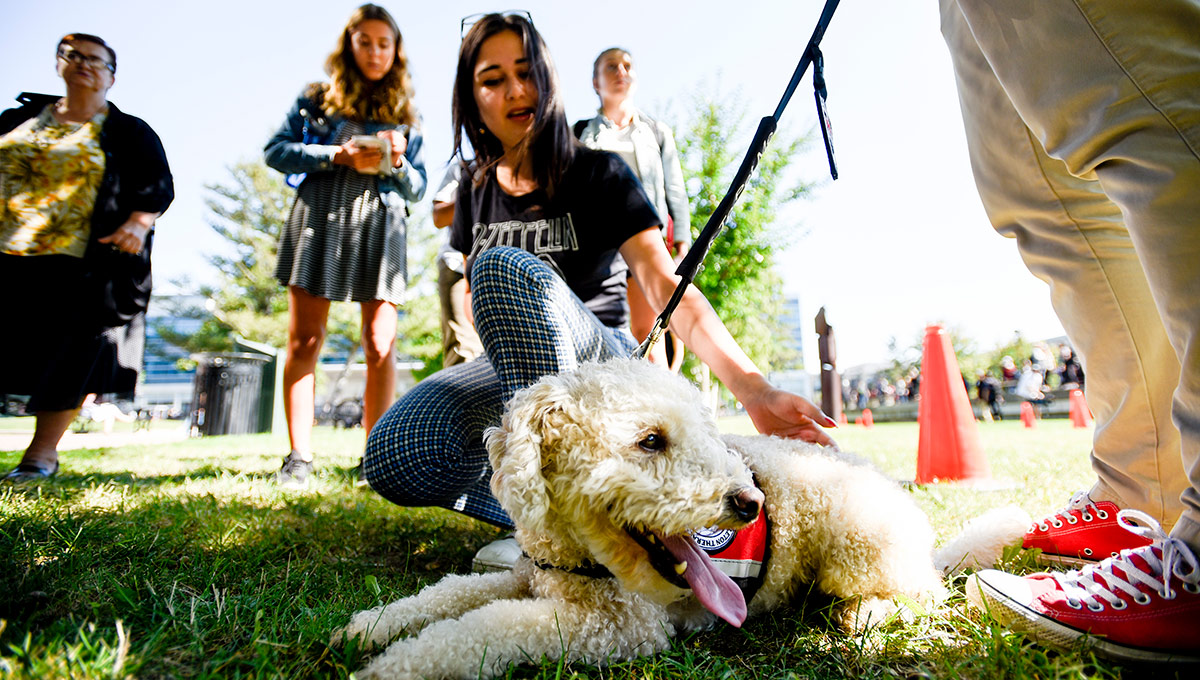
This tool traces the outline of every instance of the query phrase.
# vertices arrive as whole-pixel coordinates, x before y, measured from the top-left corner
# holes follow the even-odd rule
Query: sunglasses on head
[[[525,10],[506,10],[501,12],[484,12],[472,14],[463,18],[460,23],[460,39],[464,39],[466,34],[474,24],[486,17],[494,14],[498,14],[505,17],[510,17],[514,16],[524,18],[532,26],[533,24],[532,17],[529,11]]]

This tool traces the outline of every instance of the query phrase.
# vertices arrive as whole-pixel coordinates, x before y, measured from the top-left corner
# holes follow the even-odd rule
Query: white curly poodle
[[[940,573],[933,566],[934,535],[927,519],[904,490],[866,464],[836,450],[772,437],[722,436],[691,383],[640,360],[615,360],[544,378],[513,396],[501,427],[490,431],[487,444],[494,472],[492,489],[517,526],[516,537],[526,554],[511,572],[447,577],[408,598],[358,614],[334,637],[361,636],[369,646],[380,646],[404,634],[356,675],[361,678],[460,678],[501,675],[510,664],[560,658],[601,664],[664,650],[676,632],[709,626],[722,619],[737,627],[750,615],[780,607],[814,589],[838,599],[834,620],[851,631],[895,614],[906,598],[929,605],[945,594]],[[770,533],[759,586],[747,603],[742,591],[699,546],[695,537],[760,525],[765,521]],[[756,561],[740,564],[752,576]]]

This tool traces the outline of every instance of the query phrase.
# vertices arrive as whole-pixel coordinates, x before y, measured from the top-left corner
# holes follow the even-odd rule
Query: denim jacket
[[[333,159],[339,148],[334,142],[346,121],[338,117],[327,117],[314,100],[302,94],[289,112],[285,121],[264,148],[266,165],[288,174],[288,184],[298,188],[306,174],[334,169]],[[424,194],[427,181],[423,158],[423,138],[418,130],[409,128],[406,133],[408,144],[400,166],[378,176],[380,194],[393,193],[409,202],[419,201]],[[373,135],[380,131],[400,128],[387,124],[366,120],[364,134]]]
[[[674,222],[674,241],[687,244],[691,243],[690,208],[685,188],[681,165],[673,135],[669,127],[637,110],[630,124],[637,166],[634,170],[662,221],[664,232],[668,215]],[[580,141],[590,148],[604,149],[601,134],[615,129],[615,124],[601,113],[589,120],[580,135]]]

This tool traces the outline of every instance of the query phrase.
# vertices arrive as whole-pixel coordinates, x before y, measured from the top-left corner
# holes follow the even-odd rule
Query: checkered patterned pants
[[[630,355],[637,344],[627,330],[607,327],[576,297],[563,280],[530,253],[515,248],[499,247],[484,251],[475,261],[472,278],[472,307],[486,356],[442,370],[422,381],[400,398],[374,427],[368,439],[362,473],[372,488],[389,500],[403,506],[441,506],[510,529],[511,521],[488,488],[492,472],[481,437],[485,429],[499,424],[505,402],[518,390],[537,381],[541,376],[575,368],[581,362]]]

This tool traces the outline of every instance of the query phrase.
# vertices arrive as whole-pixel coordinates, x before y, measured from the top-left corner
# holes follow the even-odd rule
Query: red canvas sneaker
[[[1063,647],[1079,643],[1091,646],[1097,654],[1119,660],[1200,663],[1200,566],[1194,553],[1183,541],[1165,536],[1151,517],[1135,510],[1120,511],[1121,519],[1134,518],[1143,526],[1129,528],[1152,542],[1147,546],[1123,551],[1116,557],[1067,573],[1042,573],[1021,577],[993,570],[978,572],[966,586],[981,597],[992,616],[1046,644]]]
[[[1103,559],[1117,556],[1122,550],[1146,546],[1151,542],[1148,538],[1127,530],[1118,523],[1119,506],[1109,501],[1092,502],[1086,491],[1080,491],[1073,496],[1067,507],[1031,525],[1023,539],[1023,548],[1038,548],[1042,550],[1042,557],[1047,561],[1079,566],[1095,563]]]

